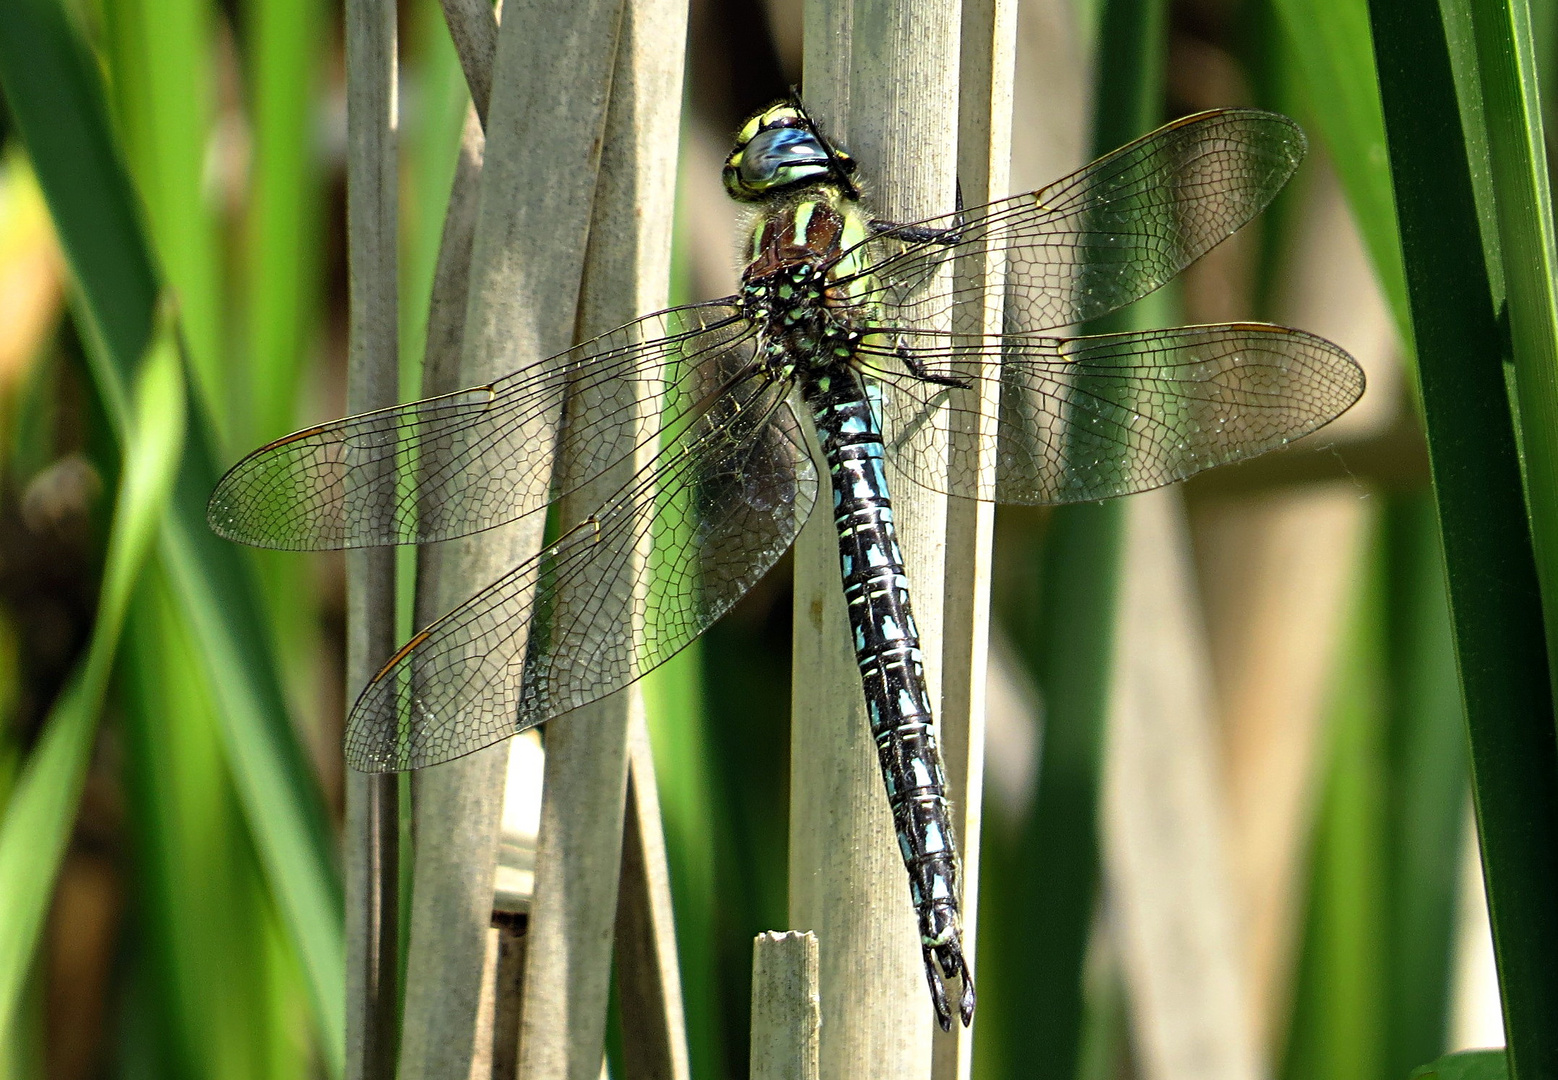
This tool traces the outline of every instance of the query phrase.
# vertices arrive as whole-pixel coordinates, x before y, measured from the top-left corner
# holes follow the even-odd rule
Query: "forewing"
[[[595,515],[417,636],[368,684],[348,717],[346,762],[363,771],[393,771],[432,765],[462,756],[621,689],[680,650],[747,592],[793,541],[816,499],[817,475],[783,383],[764,382],[757,374],[727,391]]]
[[[223,476],[208,503],[208,522],[219,535],[256,546],[294,550],[314,550],[439,541],[469,534],[523,517],[565,493],[554,485],[552,465],[558,421],[570,394],[594,401],[609,395],[622,404],[590,413],[574,440],[581,456],[571,464],[569,489],[584,483],[633,453],[635,440],[661,440],[660,423],[643,424],[635,402],[687,391],[705,362],[750,355],[753,331],[730,305],[716,304],[678,308],[650,315],[484,386],[339,420],[289,435],[250,454]]]
[[[1364,376],[1354,359],[1332,342],[1300,331],[1265,324],[1232,323],[1068,339],[1012,336],[943,350],[922,345],[910,351],[918,362],[934,371],[964,371],[975,384],[968,388],[936,386],[902,373],[898,357],[886,351],[866,354],[872,370],[881,380],[884,435],[890,472],[942,493],[1017,504],[1054,504],[1096,500],[1157,488],[1213,467],[1276,449],[1333,421],[1363,394]],[[976,392],[998,389],[998,422],[981,434],[950,436],[954,441],[976,439],[984,455],[994,455],[994,482],[976,476],[970,454],[948,455],[937,448],[949,437],[945,432],[981,432],[965,403]]]
[[[1076,324],[1109,313],[1157,289],[1264,209],[1294,171],[1307,149],[1302,131],[1284,116],[1252,110],[1217,110],[1174,121],[1042,189],[962,212],[941,216],[901,227],[866,242],[874,252],[856,288],[863,301],[879,303],[885,325],[954,312],[960,305],[981,303],[977,288],[949,283],[935,271],[955,255],[980,260],[995,256],[1006,275],[1006,324],[1010,332],[1033,333]],[[903,230],[959,229],[956,243],[905,242],[897,238]]]

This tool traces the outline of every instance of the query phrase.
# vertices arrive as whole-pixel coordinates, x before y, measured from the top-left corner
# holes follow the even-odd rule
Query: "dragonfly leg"
[[[939,228],[901,224],[879,219],[872,219],[869,223],[871,229],[878,236],[890,233],[897,239],[910,243],[932,243],[950,246],[962,242],[964,223],[963,214],[964,206],[960,179],[956,183],[955,210],[955,222],[951,227]]]
[[[916,378],[929,383],[961,389],[969,389],[972,383],[967,379],[938,373],[933,371],[916,357],[900,335],[896,342],[894,350],[896,356]]]
[[[911,243],[931,243],[949,246],[959,243],[962,238],[962,222],[950,228],[934,228],[899,224],[880,219],[872,219],[869,224],[873,232],[879,236],[889,233],[896,239]]]

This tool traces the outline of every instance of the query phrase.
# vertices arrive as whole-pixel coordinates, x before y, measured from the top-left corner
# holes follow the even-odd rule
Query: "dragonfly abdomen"
[[[966,1025],[973,1012],[974,993],[961,948],[957,854],[945,792],[945,778],[933,728],[933,712],[924,676],[923,660],[883,467],[882,435],[858,375],[843,365],[807,371],[801,385],[813,415],[831,475],[844,591],[870,724],[918,919],[927,976],[940,1023],[947,1029],[951,1021],[943,977],[960,977],[959,1011]]]

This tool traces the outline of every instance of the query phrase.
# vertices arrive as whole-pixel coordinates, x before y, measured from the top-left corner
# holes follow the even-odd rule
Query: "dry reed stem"
[[[349,0],[345,7],[348,114],[348,261],[350,279],[348,412],[360,413],[394,404],[398,398],[397,287],[397,50],[395,5],[387,0]],[[399,845],[398,780],[393,776],[372,776],[347,771],[345,824],[347,941],[346,1076],[352,1080],[380,1080],[394,1076],[398,939]],[[392,548],[348,552],[346,558],[347,627],[346,694],[350,703],[395,646],[395,554]]]

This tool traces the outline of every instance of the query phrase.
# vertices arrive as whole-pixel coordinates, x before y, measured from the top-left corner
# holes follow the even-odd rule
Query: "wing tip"
[[[231,471],[219,483],[208,498],[205,509],[205,518],[209,529],[221,539],[253,546],[261,546],[244,526],[241,502],[233,499],[229,479],[233,475]]]
[[[344,545],[329,545],[311,544],[296,536],[278,535],[274,529],[268,534],[258,529],[252,515],[247,512],[242,500],[233,498],[224,478],[206,501],[205,518],[208,528],[221,539],[259,549],[283,551],[305,551],[326,550]]]

